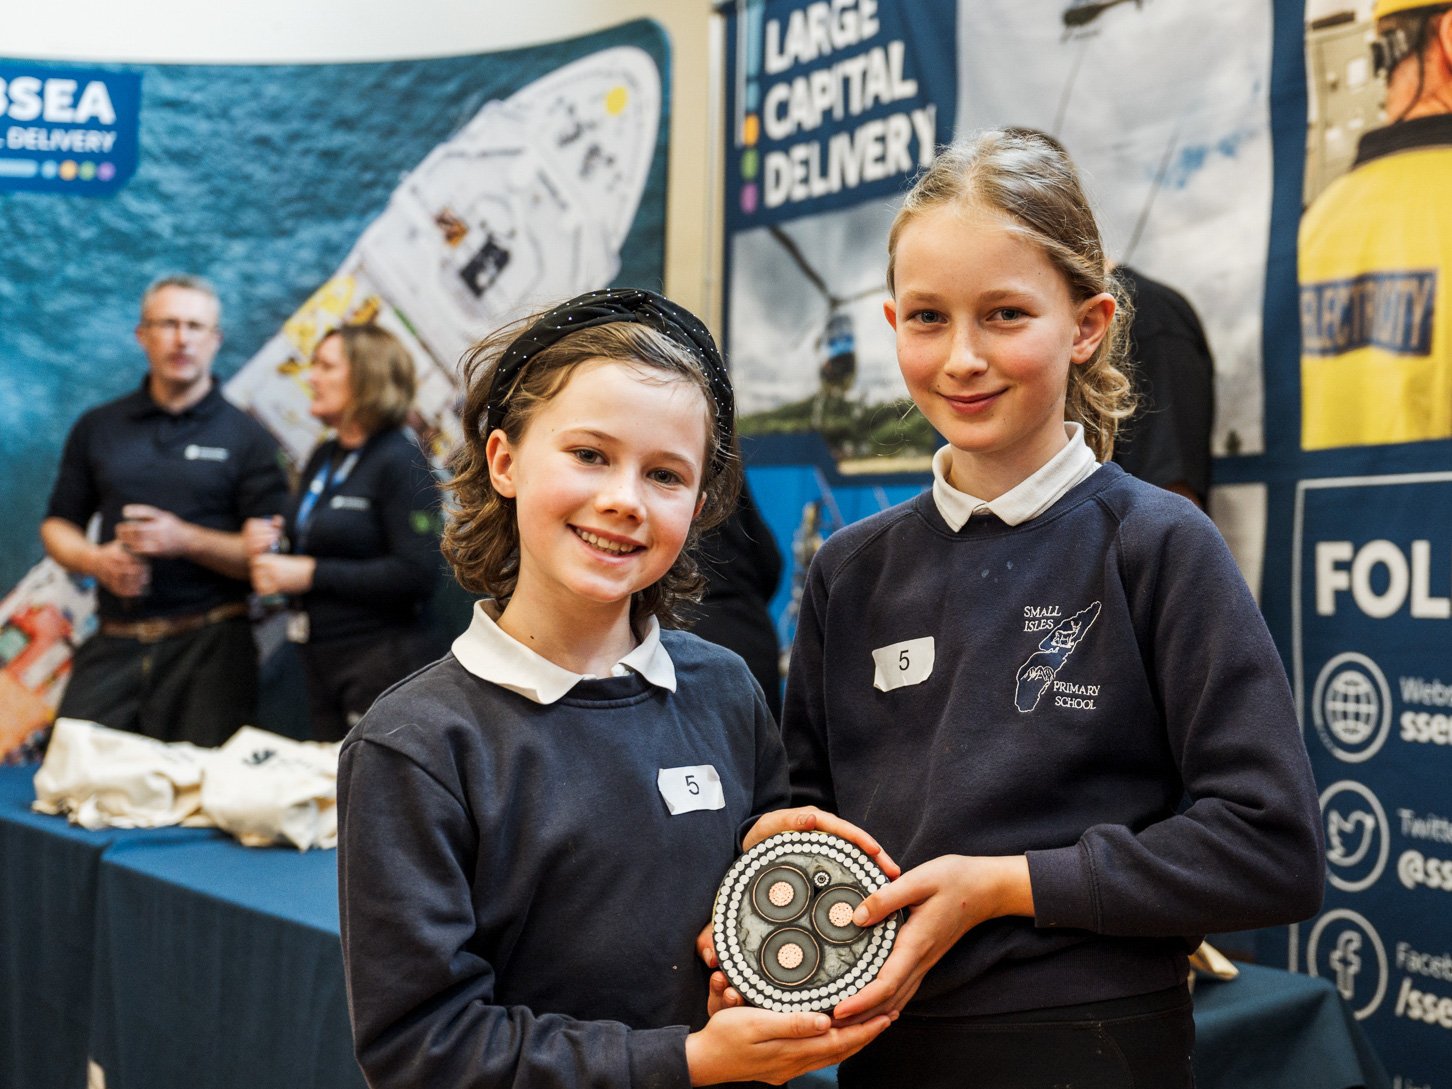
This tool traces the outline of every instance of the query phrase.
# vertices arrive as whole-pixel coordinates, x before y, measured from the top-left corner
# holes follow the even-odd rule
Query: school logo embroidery
[[[1100,613],[1101,604],[1096,601],[1072,616],[1060,622],[1040,641],[1038,650],[1018,669],[1016,676],[1015,705],[1022,714],[1034,710],[1043,695],[1055,681],[1059,670],[1077,647]],[[1098,694],[1098,685],[1065,685],[1064,689],[1071,691],[1072,706],[1093,707],[1092,697]]]

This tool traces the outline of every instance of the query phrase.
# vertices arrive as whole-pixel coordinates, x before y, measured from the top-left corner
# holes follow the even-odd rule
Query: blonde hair
[[[1084,426],[1086,440],[1098,459],[1109,460],[1119,424],[1133,413],[1136,401],[1126,355],[1131,304],[1125,291],[1109,270],[1098,226],[1073,164],[1060,145],[1042,134],[1021,130],[986,130],[940,150],[931,165],[917,178],[894,219],[888,241],[887,287],[895,295],[895,254],[902,231],[915,217],[940,206],[954,203],[991,209],[1005,216],[1011,228],[1038,246],[1062,274],[1075,304],[1105,292],[1113,295],[1117,305],[1113,321],[1093,355],[1085,363],[1069,367],[1065,417]]]
[[[689,351],[655,328],[629,321],[617,321],[576,330],[532,356],[510,386],[500,427],[512,443],[518,443],[540,408],[563,389],[579,365],[605,359],[660,373],[660,381],[685,380],[700,389],[706,405],[702,494],[705,500],[677,560],[660,580],[634,594],[632,617],[655,616],[664,626],[680,626],[684,619],[677,608],[683,603],[699,601],[706,585],[693,554],[701,534],[724,521],[733,510],[741,487],[741,466],[734,432],[723,435],[703,364]],[[462,415],[463,437],[451,458],[450,512],[441,547],[459,583],[468,591],[505,600],[513,593],[519,576],[519,535],[513,500],[498,494],[489,475],[486,426],[493,375],[509,345],[542,315],[544,311],[494,332],[470,350],[462,361],[467,392]]]
[[[416,392],[415,366],[409,351],[394,334],[376,324],[364,323],[343,326],[325,335],[318,345],[336,336],[348,362],[351,405],[347,412],[347,421],[359,425],[369,435],[400,426],[405,421]]]

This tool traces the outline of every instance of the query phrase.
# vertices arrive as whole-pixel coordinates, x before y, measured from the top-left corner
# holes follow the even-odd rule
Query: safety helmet
[[[1403,12],[1421,9],[1433,9],[1444,8],[1448,6],[1448,0],[1404,0],[1375,0],[1372,15],[1373,23],[1385,17]]]

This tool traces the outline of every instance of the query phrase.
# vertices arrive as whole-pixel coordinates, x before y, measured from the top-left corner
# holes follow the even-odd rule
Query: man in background
[[[1130,297],[1133,308],[1129,330],[1129,352],[1139,407],[1116,438],[1113,460],[1136,477],[1188,497],[1204,510],[1208,501],[1211,470],[1211,430],[1214,413],[1214,365],[1204,330],[1192,306],[1179,292],[1123,264],[1114,270]]]
[[[763,691],[772,718],[780,721],[782,698],[782,657],[769,604],[777,589],[783,570],[783,558],[770,529],[755,502],[747,482],[743,479],[741,495],[731,517],[702,538],[700,548],[701,569],[707,584],[702,602],[685,610],[693,621],[689,630],[707,640],[737,652],[743,658]]]
[[[67,439],[40,536],[48,554],[68,570],[97,579],[99,632],[78,649],[58,713],[167,740],[217,746],[254,715],[257,693],[257,655],[247,614],[248,567],[239,529],[247,517],[269,517],[280,510],[288,491],[277,444],[261,426],[222,397],[210,369],[221,343],[220,302],[212,285],[197,276],[171,276],[152,283],[143,296],[136,336],[150,366],[139,390],[82,414]],[[99,533],[93,540],[86,532],[93,515],[99,515]]]
[[[1204,329],[1191,303],[1177,291],[1124,264],[1116,264],[1113,271],[1128,295],[1131,304],[1128,353],[1137,403],[1133,417],[1122,423],[1114,443],[1113,460],[1127,472],[1147,482],[1185,496],[1202,509],[1207,508],[1211,471],[1211,433],[1214,416],[1214,366]],[[1014,127],[1007,131],[1043,139],[1072,161],[1067,148],[1052,135],[1034,128]]]

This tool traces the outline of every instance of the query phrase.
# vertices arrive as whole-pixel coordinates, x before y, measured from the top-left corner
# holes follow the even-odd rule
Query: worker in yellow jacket
[[[1299,245],[1302,348],[1302,444],[1305,450],[1452,438],[1452,13],[1452,3],[1427,4],[1424,0],[1377,0],[1373,13],[1377,34],[1372,55],[1377,68],[1387,78],[1386,125],[1363,135],[1352,170],[1329,186],[1302,217]]]

